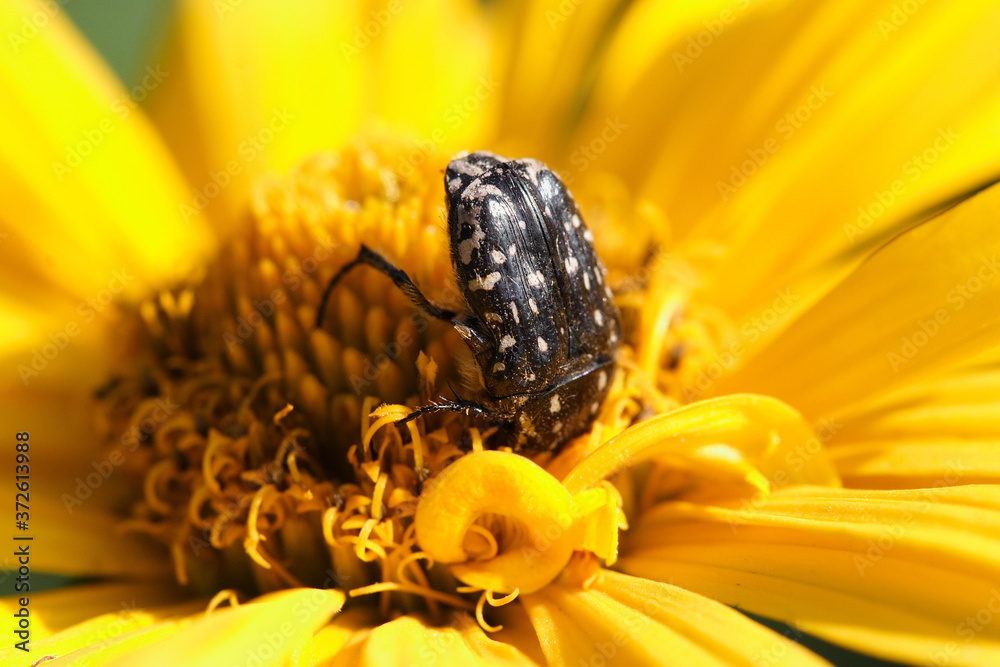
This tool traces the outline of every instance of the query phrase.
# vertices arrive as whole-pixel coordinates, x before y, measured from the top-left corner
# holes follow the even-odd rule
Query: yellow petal
[[[65,393],[68,386],[77,388],[77,401],[81,394],[89,393],[105,382],[114,351],[108,339],[118,321],[117,314],[111,305],[101,313],[91,309],[86,300],[77,301],[59,287],[53,286],[33,304],[23,302],[26,292],[0,297],[0,308],[6,308],[0,318],[0,347],[0,364],[5,372],[0,384],[0,392],[14,397],[23,392],[49,392],[54,390]]]
[[[101,451],[95,437],[81,437],[85,430],[92,427],[93,419],[92,391],[97,387],[68,387],[63,378],[55,382],[49,381],[49,374],[42,374],[38,381],[25,387],[16,381],[0,383],[0,421],[20,431],[28,431],[47,443],[62,443],[44,448],[40,447],[33,453],[49,472],[58,467],[58,461],[73,460],[80,462],[91,460]],[[60,419],[52,419],[53,406],[59,406]],[[12,464],[16,451],[3,454]]]
[[[185,185],[163,144],[132,99],[54,4],[27,0],[15,0],[0,7],[0,23],[6,36],[0,49],[0,82],[6,94],[0,114],[0,128],[5,139],[0,149],[0,198],[7,203],[4,214],[6,259],[0,271],[4,282],[17,288],[12,297],[40,309],[53,301],[52,292],[61,292],[65,307],[58,316],[64,326],[69,320],[83,325],[85,316],[76,305],[109,294],[111,301],[143,294],[151,286],[176,277],[204,260],[211,238],[199,215],[185,220],[179,208]],[[158,74],[147,82],[151,89],[163,78]]]
[[[308,154],[340,145],[360,120],[364,70],[359,59],[342,53],[339,46],[353,43],[352,28],[363,22],[362,3],[326,3],[317,0],[284,4],[253,0],[237,3],[191,1],[180,3],[176,33],[166,60],[172,76],[154,107],[156,122],[180,149],[192,187],[184,202],[194,210],[207,210],[219,225],[233,226],[246,209],[255,176],[273,170],[284,172]]]
[[[180,626],[172,621],[146,623],[141,618],[135,627],[115,635],[100,638],[96,641],[80,646],[75,639],[79,639],[81,643],[89,639],[86,635],[78,638],[68,637],[65,643],[58,642],[58,638],[54,639],[51,650],[61,650],[65,652],[48,654],[44,663],[53,667],[96,667],[110,664],[121,656],[130,655],[151,643],[167,640],[176,633]],[[109,619],[109,628],[115,630],[114,619]]]
[[[101,664],[118,666],[145,665],[189,665],[193,667],[257,661],[261,665],[278,665],[293,657],[344,603],[344,595],[338,591],[315,589],[294,589],[268,595],[235,608],[226,608],[181,621],[168,638],[148,643],[137,650],[122,653],[118,658]]]
[[[790,402],[811,419],[934,370],[959,363],[996,344],[1000,311],[999,240],[994,232],[1000,212],[1000,187],[994,187],[889,242],[747,364],[713,388],[713,392],[726,393],[736,388],[769,394]]]
[[[824,661],[793,642],[761,626],[737,612],[717,602],[674,586],[605,571],[589,591],[574,586],[554,585],[524,598],[524,603],[539,636],[549,664],[698,665],[770,664],[777,665],[827,665]]]
[[[0,457],[0,464],[15,472],[15,465],[26,465],[32,499],[26,534],[49,546],[34,553],[32,563],[39,571],[84,576],[131,574],[153,576],[169,573],[169,563],[165,550],[153,544],[144,536],[121,534],[118,520],[113,512],[135,495],[134,482],[124,468],[142,453],[127,445],[129,434],[123,433],[115,449],[104,449],[99,438],[93,432],[93,373],[86,371],[99,355],[86,355],[75,347],[68,347],[27,388],[4,387],[1,392],[0,420],[28,436],[27,463],[17,461],[18,452],[11,446]],[[15,526],[17,508],[12,503],[0,509],[0,520]],[[78,376],[72,377],[72,368],[77,368]]]
[[[506,82],[491,74],[489,60],[496,45],[503,37],[491,25],[481,3],[465,0],[411,0],[406,2],[368,3],[356,24],[351,26],[351,38],[364,44],[369,33],[371,43],[358,54],[366,69],[366,94],[363,109],[389,126],[417,135],[422,142],[419,151],[404,157],[417,166],[437,151],[446,153],[484,148],[480,145],[502,99],[512,94]]]
[[[974,366],[954,369],[922,378],[877,396],[864,398],[855,405],[845,406],[837,411],[837,437],[831,440],[832,446],[858,439],[889,440],[924,436],[949,434],[958,439],[974,439],[993,435],[1000,432],[1000,411],[996,400],[1000,383],[1000,370],[992,366]]]
[[[966,484],[1000,484],[1000,442],[996,438],[978,441],[960,440],[943,435],[933,437],[911,438],[888,441],[876,440],[870,441],[858,440],[831,448],[831,458],[843,477],[845,485],[856,488],[924,488]]]
[[[768,397],[748,395],[735,395],[690,404],[671,412],[638,423],[601,446],[575,467],[563,481],[570,494],[589,487],[627,467],[659,456],[676,455],[692,455],[701,447],[723,443],[743,453],[744,457],[755,465],[768,480],[779,487],[795,483],[835,485],[840,482],[819,441],[797,413],[786,405]]]
[[[172,582],[110,582],[74,586],[30,595],[32,650],[61,654],[93,642],[107,639],[128,631],[184,613],[193,613],[199,608],[204,609],[204,602],[182,602],[189,594]],[[0,599],[0,607],[8,618],[19,610],[20,595]],[[9,656],[0,653],[4,665]]]
[[[358,0],[333,4],[319,0],[291,3],[248,0],[237,4],[194,0],[181,3],[176,33],[167,56],[168,67],[176,73],[152,103],[152,115],[174,145],[194,187],[187,201],[193,208],[207,210],[222,226],[237,223],[246,206],[255,176],[272,171],[284,172],[313,152],[340,149],[352,134],[385,124],[419,136],[426,143],[400,159],[417,166],[437,152],[473,147],[485,120],[482,110],[494,102],[500,85],[486,78],[490,35],[482,21],[480,8],[472,2],[454,3],[437,0],[375,3]]]
[[[33,537],[32,544],[45,546],[32,548],[31,566],[38,571],[77,576],[133,576],[153,579],[162,577],[169,578],[173,572],[168,555],[164,548],[143,535],[121,533],[120,520],[97,503],[88,504],[88,497],[74,488],[66,488],[62,495],[31,495],[29,528],[20,534]],[[4,511],[2,517],[9,525],[15,526],[13,500],[10,509]],[[96,489],[100,488],[95,479],[91,481]]]
[[[1000,444],[996,436],[1000,427],[1000,411],[996,399],[1000,385],[1000,372],[992,367],[972,367],[936,375],[846,408],[836,418],[837,435],[829,441],[831,457],[848,486],[870,488],[916,488],[1000,482],[1000,456],[996,455]]]
[[[499,95],[502,107],[496,134],[505,151],[513,155],[529,155],[547,161],[558,157],[566,148],[572,127],[576,124],[594,66],[599,61],[604,41],[620,20],[623,4],[617,0],[598,0],[579,3],[545,0],[502,4],[494,9],[510,32],[497,42],[498,78],[502,86]]]
[[[558,575],[582,540],[581,524],[574,519],[571,496],[557,480],[535,464],[522,456],[498,451],[482,451],[466,455],[450,465],[423,490],[414,520],[418,545],[435,561],[456,564],[451,567],[452,573],[463,582],[483,589],[507,593],[517,590],[530,592],[546,585]],[[502,553],[486,561],[471,561],[463,546],[468,530],[483,515],[501,515],[523,524],[526,533],[520,543],[505,545]]]
[[[704,288],[708,299],[731,313],[739,325],[765,307],[780,289],[810,284],[813,289],[826,288],[832,275],[817,283],[806,275],[824,263],[883,240],[913,215],[995,176],[1000,137],[991,129],[1000,105],[1000,91],[994,83],[1000,55],[993,36],[1000,22],[1000,12],[990,2],[924,6],[909,14],[891,0],[874,3],[821,2],[796,5],[785,2],[723,3],[690,24],[688,35],[676,36],[663,17],[684,19],[685,10],[652,0],[633,3],[612,40],[572,146],[598,144],[581,164],[614,172],[665,209],[675,227],[724,246]]]
[[[1000,625],[975,619],[1000,612],[1000,486],[968,486],[931,490],[897,491],[863,491],[797,487],[730,509],[666,503],[651,511],[631,531],[620,562],[622,569],[632,574],[668,581],[748,611],[787,622],[808,633],[880,657],[923,664],[941,655],[954,665],[993,664],[1000,662]]]
[[[360,644],[381,621],[375,608],[352,608],[337,614],[328,625],[319,630],[294,658],[290,664],[300,667],[310,667],[314,665],[327,664],[338,654],[342,656],[354,646]]]
[[[436,627],[412,616],[405,616],[374,627],[364,640],[352,645],[333,659],[333,665],[370,665],[374,666],[404,664],[477,665],[533,665],[537,664],[521,652],[516,646],[493,639],[486,635],[471,616],[456,614],[452,627]]]

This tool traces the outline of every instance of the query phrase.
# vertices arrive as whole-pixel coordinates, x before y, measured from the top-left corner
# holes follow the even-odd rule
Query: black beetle
[[[421,312],[451,323],[466,340],[478,366],[478,401],[459,398],[421,407],[404,420],[442,409],[482,415],[502,425],[514,438],[514,446],[530,450],[556,449],[589,426],[607,393],[621,333],[619,314],[602,264],[593,249],[591,233],[582,220],[575,202],[555,172],[535,159],[510,160],[487,152],[475,152],[450,162],[445,173],[451,258],[466,308],[462,313],[432,305],[405,273],[364,245],[355,259],[340,270],[327,285],[317,313],[317,327],[321,326],[326,302],[339,279],[358,264],[366,264],[389,276]]]

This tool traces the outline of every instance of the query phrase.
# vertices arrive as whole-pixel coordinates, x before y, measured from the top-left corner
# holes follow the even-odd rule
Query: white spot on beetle
[[[598,412],[599,408],[599,403],[595,402],[594,401],[591,405],[590,410],[591,414],[595,414]]]
[[[594,310],[594,320],[598,326],[603,326],[604,322],[604,318],[602,312],[599,310]]]
[[[584,230],[583,235],[584,239],[593,244],[594,240],[593,234],[589,228]]]
[[[463,240],[459,244],[459,253],[463,264],[469,264],[471,260],[472,250],[480,248],[480,242],[486,238],[486,234],[479,230],[474,230],[471,238]]]
[[[553,434],[558,433],[562,430],[563,426],[563,424],[561,421],[557,421],[553,426],[551,431]]]
[[[456,177],[449,180],[448,183],[448,188],[449,194],[454,195],[460,187],[462,182],[460,178]]]
[[[602,370],[599,374],[598,379],[598,388],[601,392],[606,388],[607,384],[607,376],[606,372]]]
[[[519,226],[522,230],[526,230],[526,224],[524,220],[519,218],[518,222]]]
[[[475,163],[465,159],[456,159],[449,163],[448,167],[457,172],[470,176],[477,177],[483,173],[484,169]]]
[[[533,287],[536,287],[544,284],[545,280],[544,275],[539,271],[533,271],[528,273],[527,278],[528,284]]]
[[[586,271],[583,274],[583,279],[584,285],[587,290],[590,290],[591,286],[589,275]]]
[[[493,367],[492,372],[497,373],[506,370],[505,364],[501,362],[496,362]]]
[[[594,274],[597,279],[598,284],[603,284],[603,277],[599,268],[595,266],[593,269]]]
[[[488,323],[498,323],[498,324],[503,322],[503,318],[496,313],[490,312],[485,312],[485,318]]]
[[[567,271],[570,276],[574,275],[577,271],[579,267],[579,261],[574,257],[570,257],[565,260],[565,266]]]
[[[560,399],[558,395],[553,395],[550,401],[550,413],[558,413],[561,409]]]
[[[510,304],[511,311],[516,324],[520,324],[520,319],[516,303],[511,300]]]
[[[486,200],[488,196],[492,195],[500,199],[504,199],[504,193],[495,185],[487,183],[483,183],[478,179],[472,182],[461,195],[464,197],[475,200]]]
[[[508,248],[508,254],[511,258],[515,256],[517,252],[517,248],[516,244],[511,244]]]
[[[501,275],[498,271],[493,273],[489,274],[484,278],[477,278],[468,282],[468,284],[470,291],[483,290],[490,291],[501,280]]]
[[[572,216],[572,224],[574,228],[579,228],[581,225],[581,219],[579,215],[574,213]]]
[[[534,314],[538,314],[539,310],[536,303],[533,299],[529,298],[529,306]]]
[[[539,174],[548,169],[544,164],[535,159],[525,158],[526,159],[517,160],[516,162],[524,166],[525,170],[530,181],[537,186],[539,179]]]
[[[502,352],[512,347],[516,344],[516,340],[510,335],[506,335],[501,338],[499,350]]]
[[[491,256],[495,264],[503,264],[506,260],[506,256],[501,252],[497,250],[491,250]]]
[[[548,345],[546,341],[542,337],[538,337],[537,340],[538,349],[542,352],[548,351]]]
[[[527,379],[530,381],[534,381],[536,378],[535,374],[534,373],[530,373],[532,374],[529,374]]]

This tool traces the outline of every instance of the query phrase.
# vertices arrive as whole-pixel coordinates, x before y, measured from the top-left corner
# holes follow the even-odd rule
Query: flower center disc
[[[440,603],[469,610],[471,604],[446,565],[433,566],[418,544],[414,517],[424,484],[470,450],[489,449],[491,431],[480,432],[466,416],[443,412],[399,428],[391,424],[406,414],[402,407],[375,408],[383,404],[426,405],[450,382],[461,383],[456,361],[467,349],[454,328],[419,313],[388,278],[364,266],[353,271],[331,293],[322,327],[314,323],[321,296],[332,275],[356,256],[362,240],[406,271],[433,303],[460,310],[448,253],[441,156],[429,156],[417,166],[405,158],[414,152],[379,144],[312,156],[285,178],[263,183],[255,193],[246,225],[223,243],[217,259],[195,281],[158,294],[126,315],[117,373],[98,393],[100,431],[110,447],[120,450],[135,487],[125,526],[151,535],[169,546],[178,581],[208,595],[230,587],[250,596],[288,587],[309,586],[344,589],[362,600],[377,600],[382,611],[436,609]],[[629,380],[616,383],[592,432],[548,468],[554,484],[582,455],[633,421],[640,411],[639,393],[648,395],[657,411],[679,405],[676,323],[683,290],[663,299],[624,299],[625,326],[624,369],[649,370],[642,390]],[[470,559],[469,571],[530,533],[510,518],[484,511],[459,547]],[[656,241],[631,234],[631,245],[604,256],[612,276],[639,265]],[[609,219],[635,219],[643,213],[613,189],[597,208]],[[675,274],[653,269],[633,289]],[[616,529],[612,517],[607,550],[613,560]],[[657,229],[649,220],[630,228]]]
[[[350,589],[394,579],[397,564],[413,552],[412,517],[423,480],[463,453],[450,442],[462,442],[463,416],[445,414],[431,422],[443,431],[421,439],[422,449],[415,457],[412,439],[390,424],[369,435],[371,411],[382,402],[418,405],[437,395],[439,384],[456,377],[451,350],[464,347],[453,328],[419,314],[387,278],[370,269],[356,269],[332,292],[322,328],[314,326],[321,292],[335,272],[356,255],[362,238],[402,266],[436,302],[457,306],[444,227],[444,196],[438,161],[427,159],[421,167],[400,162],[389,149],[365,147],[311,157],[286,178],[266,183],[256,191],[247,227],[224,245],[216,261],[196,283],[161,293],[131,313],[119,371],[99,393],[104,437],[123,451],[139,497],[131,506],[128,527],[145,531],[170,545],[178,579],[211,593],[229,586],[252,594],[301,585]]]

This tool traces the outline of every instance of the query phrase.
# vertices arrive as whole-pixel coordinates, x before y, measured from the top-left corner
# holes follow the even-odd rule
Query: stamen
[[[174,462],[168,459],[166,459],[154,465],[150,470],[145,480],[144,489],[144,494],[146,502],[150,505],[153,510],[161,514],[170,514],[173,508],[171,504],[161,499],[157,494],[159,488],[162,482],[168,482],[170,476],[176,473],[176,467]]]
[[[489,589],[482,592],[476,606],[476,618],[478,623],[483,630],[489,633],[497,632],[503,629],[502,625],[493,626],[487,623],[483,615],[485,603],[489,603],[492,607],[500,607],[514,601],[519,596],[519,592],[518,588],[499,600],[495,599],[493,590]]]
[[[228,602],[229,606],[234,608],[240,606],[240,602],[238,596],[238,592],[231,589],[224,589],[214,595],[207,605],[206,614],[210,615],[214,611],[224,602]]]
[[[474,611],[474,606],[461,598],[432,588],[426,588],[416,585],[398,582],[381,582],[362,587],[351,589],[347,594],[353,598],[388,591],[410,593],[442,602],[458,609],[463,609],[467,611]]]

